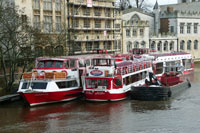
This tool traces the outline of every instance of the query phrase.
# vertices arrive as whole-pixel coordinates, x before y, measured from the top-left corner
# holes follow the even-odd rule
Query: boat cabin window
[[[183,59],[183,65],[185,68],[186,69],[190,69],[191,68],[192,60],[190,59]]]
[[[44,68],[45,66],[45,61],[41,61],[39,62],[37,67],[40,68]]]
[[[122,83],[121,78],[116,78],[114,81],[114,86],[117,87],[121,87]]]
[[[115,64],[114,61],[115,60],[107,59],[93,59],[93,65],[96,66],[113,66]]]
[[[71,80],[73,81],[68,81],[56,82],[56,83],[59,88],[60,89],[64,89],[73,87],[77,87],[78,85],[77,81],[75,80]]]
[[[53,65],[54,61],[46,61],[46,67],[53,67]]]
[[[71,68],[75,67],[75,60],[70,60],[70,66]]]
[[[86,79],[86,82],[87,88],[98,88],[100,86],[106,86],[107,89],[108,87],[108,79]]]
[[[64,64],[65,69],[66,68],[69,68],[69,61],[66,61]]]
[[[85,65],[84,66],[84,61],[83,60],[79,60],[79,67],[84,67]]]
[[[89,66],[90,66],[90,60],[86,60],[86,65]]]
[[[63,61],[55,61],[55,68],[63,68]]]
[[[156,74],[161,74],[163,71],[163,62],[159,63],[157,63],[156,66]]]
[[[47,82],[33,82],[29,83],[31,82],[27,83],[29,82],[24,82],[22,86],[22,89],[29,89],[29,87],[32,89],[46,89],[47,85]]]

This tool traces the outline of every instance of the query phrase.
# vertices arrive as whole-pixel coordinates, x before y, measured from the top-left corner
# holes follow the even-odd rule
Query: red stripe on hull
[[[93,101],[117,101],[122,100],[127,98],[129,92],[122,93],[116,94],[110,94],[109,92],[101,91],[86,91],[84,92],[86,99],[86,100]]]
[[[35,92],[25,93],[19,92],[19,93],[30,105],[31,106],[42,104],[50,103],[54,102],[65,101],[72,100],[78,97],[82,91],[82,89],[75,89],[77,90],[73,90],[58,92]]]
[[[188,70],[184,71],[184,74],[188,74],[189,73],[194,72],[194,69],[190,70]]]

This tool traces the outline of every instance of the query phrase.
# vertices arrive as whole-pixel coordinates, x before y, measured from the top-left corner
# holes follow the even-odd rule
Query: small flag
[[[87,7],[92,7],[92,0],[87,0]]]
[[[107,31],[104,31],[104,36],[108,35],[107,34]]]

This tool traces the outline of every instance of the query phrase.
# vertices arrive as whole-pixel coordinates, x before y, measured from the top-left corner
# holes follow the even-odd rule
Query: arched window
[[[180,50],[184,50],[185,41],[183,39],[180,43]]]
[[[127,52],[130,52],[128,51],[132,50],[132,42],[128,41],[130,42],[127,42]]]
[[[143,41],[141,43],[141,48],[146,48],[146,43],[147,42]]]
[[[168,42],[166,40],[164,43],[164,51],[168,51]]]
[[[191,40],[188,40],[187,43],[187,50],[191,50]]]
[[[134,14],[131,18],[131,20],[138,21],[140,20],[140,17],[136,14]]]
[[[170,51],[173,51],[174,49],[174,42],[172,42],[174,41],[170,42]]]
[[[197,50],[198,50],[198,40],[195,40],[194,43],[194,49]]]
[[[39,56],[43,56],[43,48],[38,46],[39,47],[35,47],[36,56],[38,57]]]
[[[52,46],[49,46],[45,47],[45,55],[50,56],[54,55],[53,51],[53,47]]]
[[[158,51],[162,51],[162,42],[160,41],[157,45],[157,49]]]
[[[64,54],[64,50],[63,46],[57,46],[55,49],[55,55],[58,56],[63,56]]]
[[[134,42],[134,48],[139,48],[139,44],[136,40],[136,42]]]
[[[155,50],[155,42],[154,40],[151,44],[150,48],[153,50]]]

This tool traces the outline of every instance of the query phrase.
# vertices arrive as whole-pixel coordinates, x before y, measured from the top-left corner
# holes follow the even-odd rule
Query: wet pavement
[[[118,102],[100,103],[96,103],[88,102],[81,100],[77,100],[69,102],[45,105],[36,107],[29,107],[22,101],[15,102],[11,104],[6,104],[0,105],[0,133],[47,133],[105,133],[168,133],[200,133],[200,64],[195,64],[195,73],[186,76],[192,81],[192,87],[183,92],[178,96],[168,101],[163,101],[159,102],[151,101],[148,102],[132,100],[126,100]]]

